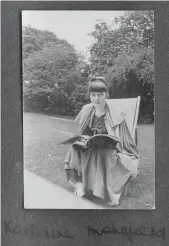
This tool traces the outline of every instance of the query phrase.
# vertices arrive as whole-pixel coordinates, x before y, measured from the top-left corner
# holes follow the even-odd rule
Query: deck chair
[[[132,137],[135,142],[136,145],[138,145],[138,137],[137,124],[139,111],[140,103],[140,96],[136,97],[138,98],[133,98],[115,99],[108,99],[111,100],[113,107],[115,107],[124,117],[126,121],[127,125]],[[129,182],[128,182],[125,187],[124,192],[125,196],[127,194]]]
[[[133,98],[115,99],[108,99],[112,102],[114,107],[123,115],[125,119],[130,132],[137,146],[138,142],[137,125],[139,111],[140,101],[140,96],[136,97],[138,98]]]

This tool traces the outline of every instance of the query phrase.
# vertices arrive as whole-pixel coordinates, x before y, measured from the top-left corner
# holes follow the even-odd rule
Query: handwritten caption
[[[126,236],[129,242],[133,241],[134,237],[141,236],[143,237],[158,238],[165,240],[166,231],[165,233],[165,227],[160,228],[156,229],[155,227],[142,226],[135,228],[122,226],[121,228],[118,228],[113,225],[111,225],[107,226],[100,230],[97,229],[89,225],[87,227],[87,235],[88,237],[97,236],[109,235],[110,234],[114,236],[117,235]],[[18,225],[11,220],[7,221],[4,221],[5,234],[11,234],[11,233],[20,235],[25,236],[29,236],[39,238],[44,238],[49,239],[51,238],[56,239],[61,238],[74,239],[76,238],[75,231],[71,232],[67,229],[63,230],[47,229],[38,228],[33,224],[32,224],[28,226],[24,226]]]
[[[110,234],[115,235],[122,235],[126,236],[130,243],[131,241],[132,243],[134,235],[135,236],[139,236],[155,238],[155,237],[159,238],[163,238],[161,239],[165,240],[165,228],[163,227],[159,229],[156,229],[153,227],[139,226],[141,227],[135,228],[122,226],[122,227],[118,229],[113,225],[109,225],[111,226],[107,226],[100,230],[97,229],[90,226],[89,225],[87,229],[88,231],[88,236],[95,236],[93,235],[101,236]]]
[[[7,221],[4,221],[5,233],[6,234],[12,233],[14,234],[18,234],[24,236],[39,237],[48,239],[52,238],[54,239],[59,238],[63,238],[74,239],[75,237],[75,233],[70,233],[70,231],[68,230],[61,231],[61,230],[48,229],[44,229],[38,228],[33,224],[29,225],[30,226],[25,226],[21,227],[21,226],[16,224],[11,220]]]

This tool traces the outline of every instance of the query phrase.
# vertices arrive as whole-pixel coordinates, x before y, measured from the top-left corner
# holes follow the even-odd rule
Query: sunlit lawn
[[[58,119],[40,114],[24,113],[24,158],[25,168],[35,173],[51,182],[60,186],[72,192],[73,191],[69,184],[66,182],[66,178],[64,170],[64,159],[69,147],[62,145],[56,145],[60,142],[69,137],[69,132],[74,133],[76,132],[76,128],[73,122],[66,121],[62,119]],[[155,186],[154,188],[155,179],[154,146],[154,125],[140,125],[138,128],[138,146],[141,158],[140,163],[140,169],[139,176],[129,186],[126,196],[122,195],[119,206],[115,209],[151,209],[155,203]],[[109,208],[105,202],[90,195],[87,198],[100,205],[104,208]]]

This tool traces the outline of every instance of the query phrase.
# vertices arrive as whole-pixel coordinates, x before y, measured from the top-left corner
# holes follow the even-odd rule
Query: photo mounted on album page
[[[22,47],[23,121],[24,171],[24,209],[101,209],[124,210],[155,210],[155,135],[154,110],[154,11],[129,11],[57,11],[23,10],[22,15]]]

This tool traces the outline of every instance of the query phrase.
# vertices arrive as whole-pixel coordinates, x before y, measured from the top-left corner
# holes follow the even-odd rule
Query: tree
[[[77,54],[72,45],[65,40],[58,39],[52,32],[37,30],[27,26],[24,30],[23,41],[23,81],[24,105],[26,110],[46,111],[56,113],[63,115],[75,115],[82,105],[84,101],[85,95],[83,92],[86,85],[86,78],[88,74],[89,67],[83,60],[81,56]],[[79,99],[82,101],[77,102]],[[82,92],[78,92],[79,89]]]
[[[111,97],[132,97],[140,95],[141,97],[141,110],[140,117],[149,114],[153,119],[154,105],[154,38],[153,11],[127,11],[124,15],[115,19],[114,23],[109,26],[103,22],[98,22],[95,26],[95,30],[90,34],[94,37],[95,41],[90,49],[91,55],[91,70],[93,74],[106,76],[109,83],[109,91]],[[145,106],[149,111],[145,111]]]

